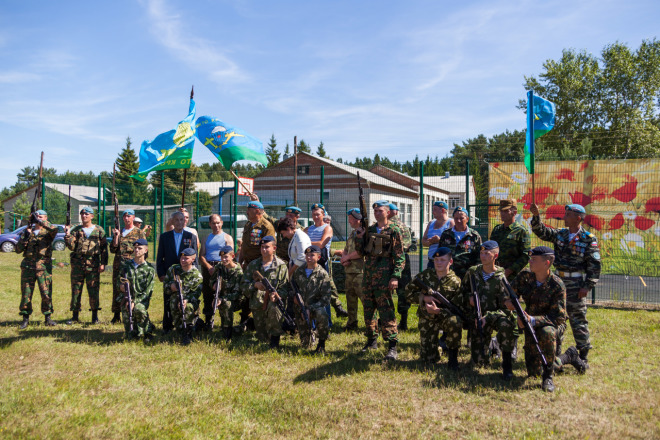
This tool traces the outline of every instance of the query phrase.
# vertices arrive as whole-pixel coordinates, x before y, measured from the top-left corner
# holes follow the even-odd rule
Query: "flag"
[[[553,129],[555,122],[555,104],[540,97],[534,96],[533,91],[529,91],[527,95],[528,96],[527,113],[527,128],[524,163],[530,174],[534,174],[534,164],[535,150],[534,141]]]
[[[241,160],[250,160],[259,162],[265,166],[268,162],[267,157],[264,153],[262,142],[238,128],[229,125],[216,118],[206,116],[202,116],[197,119],[195,126],[196,135],[199,141],[206,146],[223,165],[228,171],[235,162]]]
[[[131,176],[137,180],[144,181],[150,172],[160,170],[189,168],[192,162],[192,158],[195,135],[195,131],[193,123],[196,111],[195,101],[191,98],[188,117],[178,123],[176,128],[167,132],[161,134],[151,141],[143,141],[141,147],[139,157],[139,169],[137,173]]]

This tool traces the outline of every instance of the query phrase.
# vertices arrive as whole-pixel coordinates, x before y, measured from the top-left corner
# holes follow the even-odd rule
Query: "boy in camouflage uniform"
[[[455,224],[453,228],[444,230],[441,235],[438,244],[439,247],[446,247],[452,249],[452,254],[453,264],[451,268],[459,278],[463,279],[469,268],[475,265],[479,264],[479,256],[482,239],[478,232],[468,227],[469,213],[465,208],[458,206],[453,212],[453,216]]]
[[[119,286],[116,287],[122,294],[114,299],[119,303],[122,311],[122,319],[124,324],[125,336],[129,340],[135,337],[144,338],[145,342],[151,340],[154,327],[149,318],[148,310],[156,278],[156,271],[146,260],[148,249],[148,243],[146,239],[139,239],[134,243],[133,254],[133,259],[124,262],[120,271],[121,276],[118,280]],[[128,310],[129,305],[124,290],[126,280],[129,283],[133,321],[133,331],[131,334]]]
[[[499,202],[499,210],[502,223],[495,226],[491,232],[490,239],[497,242],[500,249],[496,265],[505,268],[505,274],[508,280],[513,280],[518,273],[526,266],[529,260],[529,253],[531,245],[531,241],[529,233],[526,227],[514,221],[517,213],[516,199],[504,199]]]
[[[541,239],[553,243],[556,258],[554,264],[557,275],[563,280],[567,294],[567,312],[580,357],[588,367],[587,358],[591,346],[586,315],[587,311],[587,302],[586,297],[589,291],[593,289],[600,277],[601,265],[599,249],[596,237],[591,233],[583,229],[581,224],[586,214],[585,207],[575,204],[565,206],[564,221],[566,228],[556,229],[546,226],[541,222],[538,207],[533,203],[529,209],[533,215],[531,223],[533,232]],[[560,352],[566,326],[562,325],[558,330],[557,354]]]
[[[19,327],[24,330],[28,325],[30,316],[32,312],[32,297],[36,281],[41,294],[41,310],[45,317],[45,326],[53,326],[57,324],[50,318],[53,312],[52,299],[52,243],[58,232],[58,228],[47,221],[47,213],[43,210],[37,210],[30,218],[30,222],[17,243],[15,253],[23,253],[23,259],[21,263],[21,300],[18,313],[23,316],[23,321]]]
[[[348,320],[344,331],[358,331],[358,321],[357,317],[358,307],[358,300],[362,301],[362,284],[363,278],[364,258],[358,254],[356,248],[358,239],[356,230],[359,226],[362,219],[362,214],[358,208],[354,208],[347,211],[348,221],[352,230],[346,241],[345,248],[336,252],[341,258],[340,262],[344,267],[345,277],[345,290],[347,305]]]
[[[98,324],[98,310],[101,310],[99,302],[100,276],[108,262],[108,253],[106,235],[102,227],[92,224],[94,210],[90,207],[85,207],[80,212],[82,223],[74,227],[69,232],[69,226],[65,227],[65,242],[68,248],[72,251],[70,255],[71,269],[71,287],[72,295],[70,308],[73,317],[65,323],[69,325],[79,321],[79,313],[81,309],[81,299],[83,287],[86,283],[89,298],[90,308],[92,315],[92,324]]]
[[[470,277],[473,277],[474,287],[477,293],[481,309],[483,334],[476,330],[472,332],[471,344],[472,360],[476,365],[487,365],[491,362],[487,352],[492,332],[496,331],[497,340],[502,350],[503,380],[511,380],[513,376],[512,352],[517,343],[517,330],[515,314],[506,308],[505,303],[508,299],[508,295],[501,281],[505,277],[503,268],[494,265],[499,253],[497,243],[493,241],[486,241],[481,245],[480,258],[482,264],[470,268],[462,281],[462,289],[465,305],[470,304],[468,309],[472,311],[476,328],[476,306],[472,294]]]
[[[405,264],[401,279],[399,281],[399,286],[397,290],[397,310],[401,316],[398,325],[398,331],[408,330],[408,326],[407,322],[410,305],[406,298],[406,287],[412,279],[410,258],[408,252],[408,250],[412,244],[412,237],[410,229],[398,215],[399,209],[394,203],[390,203],[390,212],[388,215],[389,221],[400,229],[402,236],[402,240],[404,252]]]
[[[436,363],[441,359],[438,346],[439,340],[438,336],[441,329],[446,336],[446,344],[448,351],[448,368],[455,371],[459,369],[457,356],[461,341],[463,324],[462,319],[446,307],[439,307],[434,300],[413,281],[406,288],[409,303],[419,302],[418,312],[421,349],[420,356],[423,361],[432,364]],[[440,246],[433,255],[434,268],[426,269],[414,277],[432,289],[436,290],[444,296],[459,309],[463,306],[463,298],[461,290],[461,280],[448,268],[452,265],[451,249]]]
[[[389,201],[384,200],[375,202],[372,206],[377,223],[368,227],[368,242],[365,244],[365,230],[359,230],[356,249],[358,254],[365,257],[363,281],[363,301],[367,340],[362,352],[377,348],[377,337],[376,322],[374,315],[377,309],[380,317],[382,337],[388,344],[388,351],[384,360],[396,360],[398,356],[396,347],[398,340],[397,326],[392,293],[397,289],[405,264],[405,260],[400,229],[396,225],[389,223],[387,216],[389,209]]]
[[[270,341],[270,348],[278,348],[280,343],[280,337],[283,332],[282,327],[283,315],[275,303],[278,297],[286,304],[288,293],[288,272],[287,263],[275,256],[276,244],[274,236],[267,236],[261,239],[261,258],[256,259],[249,263],[244,272],[241,284],[241,290],[243,295],[248,301],[254,320],[256,334],[258,339],[263,342]],[[266,286],[261,282],[257,272],[269,281],[276,292],[266,292]]]
[[[164,286],[169,286],[171,292],[170,299],[170,307],[174,328],[180,328],[182,346],[190,344],[198,320],[200,299],[202,291],[202,286],[203,278],[200,272],[194,265],[196,254],[195,250],[191,248],[186,248],[180,252],[180,264],[174,264],[167,270],[164,282]],[[176,280],[177,274],[181,282],[182,293],[183,297],[183,311],[181,308],[179,292]],[[183,325],[185,320],[186,328],[184,332]]]
[[[305,250],[306,265],[300,266],[295,270],[292,280],[298,288],[309,315],[310,325],[312,320],[316,322],[316,330],[318,334],[318,344],[314,353],[325,354],[325,343],[329,334],[329,322],[327,310],[334,287],[328,274],[319,263],[321,256],[321,251],[318,246],[312,245]],[[302,316],[302,309],[298,303],[293,304],[296,311],[295,318],[303,348],[310,348],[312,343],[312,328]]]
[[[221,325],[224,337],[227,341],[231,340],[233,327],[234,310],[232,306],[241,295],[240,284],[243,276],[243,272],[240,266],[234,259],[234,251],[232,246],[225,246],[218,251],[221,258],[221,264],[215,266],[214,270],[211,276],[211,281],[214,296],[217,288],[217,284],[220,279],[221,283],[218,308],[221,319]]]

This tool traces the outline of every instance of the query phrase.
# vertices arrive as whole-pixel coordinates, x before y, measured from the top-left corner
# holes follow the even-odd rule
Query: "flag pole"
[[[185,168],[184,171],[183,186],[181,204],[181,208],[185,208],[185,194],[186,190],[187,174],[188,168]],[[194,85],[192,85],[190,95],[190,100],[193,100],[194,96]]]
[[[298,182],[297,175],[297,136],[294,136],[294,192],[293,196],[294,200],[294,206],[297,206],[298,202],[297,197]]]
[[[533,90],[529,90],[527,94],[528,98],[527,111],[527,129],[529,138],[530,154],[531,152],[530,163],[530,168],[532,183],[532,204],[535,204],[535,156],[534,133],[534,121],[533,98],[534,97]]]
[[[247,188],[247,187],[239,178],[232,169],[229,170],[232,175],[250,196],[254,196],[254,193]]]

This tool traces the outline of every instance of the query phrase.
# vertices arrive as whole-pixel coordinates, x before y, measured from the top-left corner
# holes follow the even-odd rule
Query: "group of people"
[[[358,330],[358,301],[362,301],[366,339],[362,352],[377,349],[379,333],[387,344],[386,360],[397,360],[398,331],[406,330],[409,306],[417,302],[422,360],[432,364],[440,361],[440,346],[446,351],[449,369],[459,370],[458,355],[463,330],[467,330],[473,364],[488,365],[494,353],[502,356],[503,379],[511,380],[518,337],[527,320],[536,338],[525,332],[524,354],[528,375],[542,376],[542,389],[554,391],[553,372],[569,363],[582,373],[588,368],[587,357],[591,347],[586,316],[586,294],[599,281],[600,259],[596,238],[580,226],[586,213],[582,205],[567,205],[563,229],[554,229],[541,223],[537,205],[530,205],[532,231],[554,247],[539,246],[531,250],[528,229],[516,221],[517,201],[501,200],[499,209],[502,223],[493,228],[490,239],[484,243],[478,233],[469,227],[469,211],[456,206],[450,219],[446,202],[434,202],[433,219],[427,226],[421,243],[428,248],[428,267],[411,279],[409,252],[412,233],[399,217],[397,205],[381,199],[371,206],[375,222],[363,229],[364,213],[355,207],[346,213],[352,230],[342,250],[333,251],[344,267],[347,310],[343,308],[332,278],[331,245],[333,231],[324,205],[312,205],[313,224],[303,229],[299,222],[300,208],[290,205],[281,219],[270,218],[255,195],[247,205],[247,222],[237,248],[230,236],[222,231],[222,216],[210,215],[211,234],[201,243],[195,230],[187,227],[186,209],[175,212],[168,222],[168,231],[160,235],[155,267],[148,263],[146,231],[135,225],[135,213],[129,209],[123,212],[124,229],[113,229],[109,248],[113,254],[113,323],[124,322],[126,338],[153,338],[154,329],[148,311],[157,277],[163,286],[163,332],[179,331],[183,345],[189,343],[196,331],[212,330],[218,312],[224,338],[230,341],[234,332],[254,329],[257,339],[277,349],[284,331],[298,332],[302,346],[323,354],[332,324],[332,307],[337,316],[348,317],[345,331]],[[83,284],[87,285],[93,324],[98,322],[100,276],[108,262],[108,244],[102,227],[93,224],[93,208],[81,209],[81,225],[66,228],[65,242],[71,251],[71,323],[79,320]],[[51,298],[52,242],[58,229],[49,223],[45,211],[36,211],[16,248],[23,253],[21,284],[21,328],[28,327],[35,281],[40,288],[45,325],[55,325]],[[577,345],[561,352],[567,316]],[[518,296],[527,306],[523,315],[514,313]],[[393,299],[396,292],[400,317],[398,325]],[[233,318],[237,311],[241,319],[235,328]]]

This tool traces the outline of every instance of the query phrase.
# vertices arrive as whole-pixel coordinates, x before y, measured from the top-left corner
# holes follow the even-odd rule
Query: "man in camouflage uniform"
[[[270,347],[274,349],[279,347],[282,328],[283,314],[274,302],[279,298],[286,304],[286,299],[288,295],[288,273],[287,264],[275,255],[276,244],[274,236],[267,236],[261,239],[261,257],[250,262],[244,272],[241,284],[242,295],[249,301],[249,306],[253,316],[257,338],[263,342],[270,341]],[[267,292],[266,287],[257,273],[268,280],[276,292]]]
[[[154,327],[149,318],[148,310],[156,279],[156,271],[146,260],[146,255],[148,251],[148,243],[146,239],[139,239],[134,243],[132,259],[124,262],[121,269],[118,289],[122,292],[122,296],[115,298],[121,307],[126,339],[131,339],[135,337],[143,338],[145,342],[150,341]],[[133,332],[130,331],[130,324],[128,310],[129,305],[124,290],[126,281],[128,281],[130,292],[133,321]]]
[[[405,260],[400,229],[396,225],[389,223],[387,216],[389,211],[389,201],[383,200],[373,204],[374,215],[376,223],[368,227],[368,231],[359,230],[356,251],[365,258],[363,282],[363,302],[367,341],[361,352],[377,349],[377,337],[376,322],[374,315],[377,309],[380,317],[380,328],[383,338],[389,345],[385,360],[397,360],[397,350],[398,334],[392,294],[398,287],[405,264]]]
[[[583,229],[581,224],[586,214],[584,207],[576,204],[566,205],[564,220],[565,228],[557,229],[545,225],[541,222],[538,207],[532,203],[530,210],[533,215],[531,223],[533,232],[541,239],[553,243],[555,255],[554,265],[558,276],[563,280],[567,294],[567,312],[580,357],[588,367],[588,353],[591,347],[587,317],[587,304],[586,297],[589,291],[594,288],[600,277],[601,265],[599,247],[595,235]],[[557,353],[560,352],[566,326],[564,325],[558,328]]]
[[[394,203],[390,203],[390,211],[388,215],[389,221],[393,224],[399,227],[401,231],[404,251],[405,265],[399,284],[397,291],[397,307],[398,311],[401,316],[398,326],[398,331],[408,330],[408,325],[407,323],[410,304],[407,300],[405,291],[406,287],[412,278],[410,258],[408,252],[409,249],[412,244],[412,237],[410,229],[398,215],[399,209]]]
[[[320,265],[321,251],[318,246],[312,245],[305,250],[306,264],[297,268],[293,275],[292,284],[296,284],[309,315],[309,322],[315,321],[318,335],[318,344],[315,351],[316,354],[325,354],[325,343],[329,334],[329,323],[327,310],[334,287],[328,274]],[[303,317],[301,305],[294,302],[296,324],[300,335],[301,345],[305,348],[310,348],[312,343],[312,328]]]
[[[41,310],[45,317],[45,325],[55,327],[56,323],[50,318],[53,312],[52,299],[52,243],[58,232],[58,228],[47,221],[47,213],[43,210],[38,210],[31,216],[27,227],[18,241],[15,249],[15,253],[23,253],[23,259],[21,263],[21,300],[18,313],[24,316],[20,328],[25,329],[28,325],[30,316],[32,312],[32,297],[36,281],[41,294]]]
[[[352,230],[346,241],[345,248],[336,252],[341,258],[340,262],[344,266],[345,278],[345,290],[347,305],[348,320],[344,330],[348,331],[358,331],[358,321],[357,317],[358,307],[358,300],[362,301],[362,290],[364,259],[356,250],[357,244],[357,229],[359,228],[362,215],[358,208],[354,208],[347,211],[348,221]]]
[[[495,226],[491,232],[490,239],[498,243],[500,251],[496,265],[504,268],[507,279],[512,280],[527,264],[529,260],[529,253],[531,245],[531,241],[529,233],[526,227],[515,221],[517,210],[515,199],[504,199],[499,202],[500,217],[503,223]]]
[[[517,343],[517,328],[514,313],[507,309],[505,303],[509,298],[501,280],[505,278],[504,269],[495,265],[498,254],[497,242],[487,241],[481,245],[480,258],[482,264],[471,267],[466,274],[462,281],[462,290],[465,304],[468,304],[476,325],[476,307],[472,293],[472,286],[476,290],[481,309],[482,317],[481,324],[484,332],[472,331],[471,343],[472,361],[477,365],[488,365],[490,361],[487,351],[493,330],[497,332],[497,340],[502,350],[503,380],[511,380],[513,376],[512,352]]]
[[[566,291],[563,283],[560,278],[552,273],[551,268],[554,261],[554,252],[551,248],[544,246],[539,246],[530,251],[529,269],[524,270],[512,281],[511,286],[514,291],[526,305],[525,317],[533,329],[549,368],[544,371],[541,359],[532,337],[526,333],[524,348],[526,368],[529,376],[542,376],[542,390],[549,392],[553,392],[555,388],[552,378],[554,369],[561,369],[562,364],[571,363],[579,370],[582,362],[577,355],[577,351],[573,346],[563,356],[555,356],[556,346],[557,329],[566,323]],[[510,300],[505,302],[510,311],[516,310]],[[519,328],[524,328],[519,316],[518,323]],[[572,359],[570,353],[574,354]]]
[[[224,246],[219,252],[221,259],[221,264],[215,266],[213,273],[211,275],[211,283],[214,295],[217,289],[217,282],[221,283],[220,287],[218,308],[221,319],[221,325],[224,337],[227,341],[231,340],[233,327],[234,310],[233,306],[241,296],[240,285],[243,276],[243,272],[240,266],[234,259],[234,251],[232,246]]]
[[[448,368],[455,371],[459,370],[458,357],[458,352],[461,342],[463,323],[462,319],[446,307],[439,307],[435,300],[415,282],[410,282],[406,288],[409,303],[419,302],[418,312],[421,349],[420,356],[423,361],[432,364],[436,363],[441,359],[438,347],[439,340],[438,335],[441,330],[445,336],[448,355]],[[463,303],[463,296],[461,290],[461,280],[448,268],[452,265],[451,249],[439,246],[433,256],[434,268],[426,269],[415,276],[415,280],[420,281],[430,288],[437,291],[462,311]]]
[[[180,253],[180,264],[174,264],[167,271],[164,282],[164,286],[169,287],[171,293],[169,299],[169,305],[171,312],[174,328],[179,328],[181,335],[181,341],[182,345],[189,345],[198,320],[200,299],[202,291],[202,286],[203,278],[200,272],[194,265],[196,258],[196,253],[194,249],[190,248],[185,248]],[[176,282],[176,276],[180,278],[183,298],[183,311],[182,309],[178,286]],[[183,327],[183,321],[186,325],[185,331]]]
[[[133,221],[135,217],[135,213],[133,209],[128,209],[123,212],[122,216],[124,224],[124,228],[120,231],[113,228],[113,239],[110,245],[110,251],[115,254],[113,262],[113,299],[115,299],[121,296],[117,281],[119,277],[120,269],[124,262],[128,261],[132,258],[133,246],[136,240],[143,238],[146,239],[145,232],[139,228],[134,226]],[[111,323],[114,324],[120,322],[120,302],[113,300],[112,307],[113,317]]]
[[[479,264],[479,256],[482,240],[478,232],[468,227],[469,213],[465,208],[458,206],[453,212],[453,216],[455,224],[452,229],[446,229],[441,235],[438,244],[439,247],[449,247],[452,251],[452,255],[453,263],[451,268],[460,279],[464,277],[470,267]]]
[[[98,310],[100,310],[99,296],[100,282],[100,274],[104,271],[108,261],[108,253],[106,235],[102,227],[92,224],[94,212],[91,207],[85,207],[80,212],[82,223],[74,227],[69,232],[69,226],[65,226],[65,242],[68,248],[72,251],[70,255],[71,271],[71,287],[72,295],[70,308],[73,317],[65,323],[69,325],[79,321],[79,313],[81,309],[81,299],[83,287],[86,283],[89,298],[90,308],[92,312],[92,324],[98,324]]]

